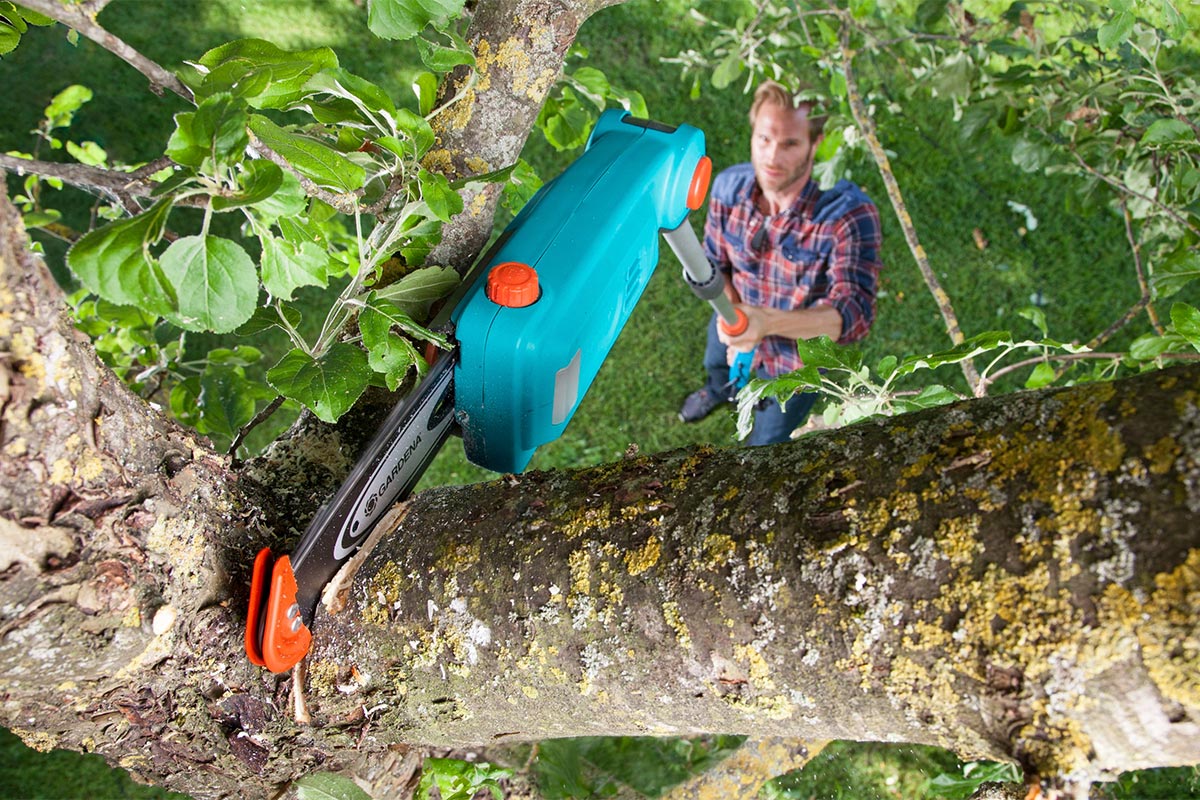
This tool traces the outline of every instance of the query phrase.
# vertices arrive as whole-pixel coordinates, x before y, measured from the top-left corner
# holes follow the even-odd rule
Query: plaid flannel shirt
[[[874,320],[881,237],[880,220],[876,205],[855,185],[844,179],[825,192],[811,179],[791,208],[770,218],[758,209],[759,190],[751,164],[745,163],[723,170],[714,180],[705,227],[704,249],[711,263],[726,274],[744,305],[790,310],[829,305],[840,312],[843,322],[839,344],[862,340]],[[759,364],[768,376],[779,376],[803,367],[794,340],[770,335],[759,344]],[[756,252],[753,239],[765,225],[767,229]]]

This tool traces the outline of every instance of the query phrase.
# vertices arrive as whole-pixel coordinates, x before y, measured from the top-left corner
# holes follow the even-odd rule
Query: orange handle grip
[[[718,317],[718,325],[722,333],[731,336],[737,336],[743,334],[748,328],[749,323],[747,315],[741,309],[734,309],[737,317],[735,322],[731,324],[722,318]]]

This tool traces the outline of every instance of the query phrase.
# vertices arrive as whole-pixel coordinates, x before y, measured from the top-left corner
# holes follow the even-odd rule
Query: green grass
[[[1066,213],[1067,200],[1078,188],[1068,180],[1048,181],[1024,174],[1002,157],[1007,144],[998,132],[982,143],[964,143],[946,108],[923,104],[881,118],[881,131],[918,233],[968,335],[998,328],[1032,337],[1035,329],[1017,314],[1036,293],[1043,297],[1053,337],[1088,340],[1137,298],[1122,222],[1106,209],[1083,215]],[[715,414],[701,424],[682,426],[674,416],[683,397],[703,380],[701,360],[708,309],[685,288],[675,258],[666,250],[658,271],[564,436],[536,453],[532,469],[586,466],[619,458],[632,443],[648,453],[705,442],[734,447],[733,414]],[[379,41],[365,33],[365,10],[346,0],[305,3],[259,0],[250,15],[238,0],[116,0],[102,14],[101,21],[150,57],[172,66],[232,37],[260,36],[292,48],[331,46],[346,68],[382,84],[402,104],[412,105],[408,84],[417,63],[409,46]],[[86,40],[72,46],[58,29],[34,29],[18,50],[0,62],[0,149],[27,149],[42,109],[54,94],[70,83],[86,83],[97,93],[70,130],[75,140],[94,139],[124,162],[158,156],[173,126],[170,115],[185,108],[181,100],[149,94],[142,79]],[[583,26],[577,41],[590,52],[586,63],[604,70],[615,84],[643,92],[655,119],[690,123],[705,129],[710,153],[718,169],[746,159],[749,141],[741,87],[718,91],[708,87],[694,100],[675,68],[657,61],[686,47],[703,48],[703,33],[684,17],[680,0],[636,2],[600,12]],[[790,798],[925,797],[925,783],[939,772],[958,768],[957,760],[946,751],[893,745],[834,743],[805,770],[776,782],[778,794]],[[864,346],[867,360],[940,350],[949,344],[941,319],[913,263],[873,165],[856,163],[853,174],[881,206],[885,239],[877,324]],[[161,791],[137,786],[93,757],[30,752],[13,735],[0,735],[0,797],[166,797]],[[1135,772],[1106,790],[1112,799],[1200,797],[1200,781],[1194,769]],[[465,462],[460,444],[452,442],[437,459],[422,485],[471,482],[495,477]],[[554,152],[535,132],[524,154],[545,176],[554,175],[572,156]],[[1030,205],[1040,224],[1021,235],[1024,219],[1008,207],[1009,199]],[[77,200],[67,207],[78,223],[88,212],[88,201]],[[989,241],[986,250],[977,248],[972,234],[978,227]],[[51,260],[61,259],[61,247],[47,243]],[[960,380],[952,368],[938,377],[951,383]]]

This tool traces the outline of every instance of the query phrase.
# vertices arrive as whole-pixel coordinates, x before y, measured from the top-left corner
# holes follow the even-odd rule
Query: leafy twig
[[[74,163],[47,162],[0,154],[0,169],[19,175],[31,174],[46,178],[55,178],[78,188],[99,192],[116,200],[132,215],[141,212],[133,198],[149,196],[156,185],[146,179],[164,166],[158,161],[131,173]]]
[[[286,400],[282,395],[275,397],[269,404],[260,411],[244,426],[238,431],[229,448],[227,454],[236,460],[238,450],[246,438],[255,428],[263,423],[279,409]]]
[[[937,304],[953,345],[961,344],[965,339],[949,296],[940,285],[918,236],[886,152],[878,138],[877,131],[861,97],[852,63],[855,54],[850,45],[850,22],[843,18],[841,29],[841,47],[848,99],[855,121],[868,144],[884,183],[891,203],[903,230],[906,241],[929,290]],[[976,396],[985,387],[972,360],[966,359],[960,365],[969,387]]]
[[[152,91],[161,96],[164,90],[169,90],[190,102],[194,101],[191,91],[171,72],[143,55],[130,45],[101,26],[95,18],[108,1],[79,4],[64,3],[53,0],[21,0],[21,5],[61,23],[74,30],[125,61],[149,79]]]

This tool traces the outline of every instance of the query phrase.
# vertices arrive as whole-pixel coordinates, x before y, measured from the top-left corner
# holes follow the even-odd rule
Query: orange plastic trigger
[[[265,667],[276,673],[286,672],[304,658],[310,648],[312,639],[311,633],[304,623],[296,597],[298,588],[289,557],[283,556],[275,564],[272,571],[270,594],[267,605],[262,645],[262,656]]]
[[[245,633],[245,649],[250,662],[258,666],[264,666],[259,632],[261,617],[265,610],[271,561],[271,548],[262,548],[257,555],[252,570],[249,604]]]

